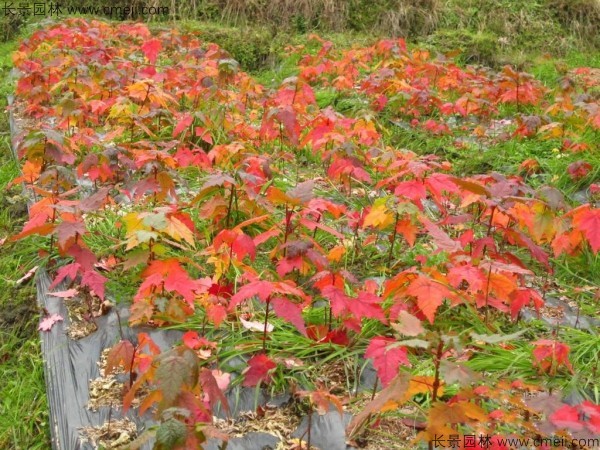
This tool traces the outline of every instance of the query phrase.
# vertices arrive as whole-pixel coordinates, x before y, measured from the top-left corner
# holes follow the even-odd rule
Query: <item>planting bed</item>
[[[597,152],[600,133],[597,77],[582,67],[551,88],[508,67],[498,73],[482,68],[461,68],[445,57],[408,49],[400,38],[342,51],[316,36],[301,47],[290,47],[288,58],[296,62],[293,75],[269,88],[258,83],[219,47],[177,30],[150,32],[146,26],[70,19],[34,33],[13,56],[18,75],[15,101],[11,106],[15,150],[23,165],[19,181],[31,188],[29,220],[14,240],[37,234],[48,238],[39,255],[47,262],[37,275],[39,301],[46,311],[41,326],[55,448],[223,448],[270,448],[375,449],[433,447],[436,439],[461,443],[476,435],[478,448],[506,448],[505,437],[593,439],[600,433],[597,377],[591,368],[600,348],[597,330],[597,285],[579,286],[586,305],[570,303],[553,278],[556,261],[566,264],[583,255],[593,260],[600,249],[599,169],[582,160],[569,165],[568,172],[586,193],[586,203],[576,204],[555,187],[539,159],[522,160],[518,175],[494,173],[460,176],[442,156],[417,154],[394,144],[412,136],[432,136],[453,144],[440,153],[481,154],[504,142],[555,142],[562,154]],[[521,355],[501,370],[486,361],[513,352]],[[569,391],[571,374],[579,376],[579,396]],[[580,343],[574,359],[567,341],[575,335]]]

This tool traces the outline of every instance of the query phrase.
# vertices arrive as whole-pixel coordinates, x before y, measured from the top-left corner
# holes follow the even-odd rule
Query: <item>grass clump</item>
[[[0,380],[0,449],[29,450],[50,448],[50,437],[42,358],[37,327],[39,313],[36,305],[35,290],[32,279],[20,283],[16,282],[25,274],[40,263],[36,253],[39,247],[34,239],[18,242],[10,242],[7,238],[20,230],[27,217],[27,209],[20,185],[9,189],[8,184],[18,175],[18,167],[11,153],[8,120],[7,114],[1,113],[0,118],[0,243],[0,286]],[[0,44],[0,74],[3,80],[0,84],[0,107],[3,111],[6,106],[6,96],[12,89],[8,76],[11,66],[11,52],[17,47],[14,42]]]

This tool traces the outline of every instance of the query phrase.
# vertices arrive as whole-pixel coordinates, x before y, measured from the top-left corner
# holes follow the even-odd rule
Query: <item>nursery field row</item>
[[[24,183],[30,190],[29,220],[13,239],[39,239],[39,255],[52,277],[49,295],[68,306],[70,339],[83,339],[96,331],[98,319],[112,309],[129,305],[129,325],[182,330],[182,342],[162,352],[146,332],[131,340],[119,335],[104,358],[103,373],[114,374],[122,408],[154,413],[158,426],[132,432],[115,444],[106,429],[95,438],[104,446],[138,448],[153,435],[158,448],[196,448],[207,439],[225,439],[232,430],[212,416],[217,407],[228,413],[228,394],[234,386],[290,393],[290,416],[352,412],[341,439],[356,447],[393,448],[390,434],[365,432],[390,423],[430,449],[438,436],[488,435],[489,444],[477,448],[502,448],[505,436],[591,438],[600,434],[600,407],[593,367],[600,344],[592,318],[581,317],[591,330],[581,330],[578,311],[574,328],[559,321],[550,329],[541,322],[522,322],[524,315],[549,318],[547,300],[562,295],[553,278],[557,262],[565,266],[582,257],[596,258],[600,249],[600,170],[585,159],[597,153],[600,140],[599,72],[590,68],[576,68],[552,87],[508,66],[500,71],[456,64],[451,58],[408,47],[402,39],[381,40],[370,46],[341,49],[315,35],[305,45],[288,47],[290,76],[267,87],[248,74],[224,50],[197,35],[170,30],[151,33],[145,25],[70,19],[37,31],[12,56],[19,73],[11,113],[22,130],[15,142],[23,173],[12,183]],[[461,174],[437,152],[410,151],[411,136],[442,142],[448,155],[490,152],[500,144],[555,146],[559,155],[582,157],[566,166],[567,177],[585,189],[584,203],[571,200],[545,171],[542,158],[525,158],[514,173]],[[511,350],[527,355],[521,371],[495,370],[485,359],[510,357]],[[582,394],[575,402],[550,393],[567,389],[572,374],[578,374]],[[360,393],[361,377],[371,366],[377,374],[372,393]],[[306,434],[282,439],[299,450],[311,440],[311,420]],[[48,314],[39,327],[48,331],[62,317]],[[586,282],[579,291],[597,299],[597,286]]]

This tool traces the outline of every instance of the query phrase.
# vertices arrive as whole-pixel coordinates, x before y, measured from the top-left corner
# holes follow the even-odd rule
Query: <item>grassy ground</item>
[[[16,280],[37,264],[37,248],[33,239],[17,243],[4,242],[0,247],[0,379],[7,381],[0,384],[0,449],[49,449],[49,430],[38,334],[36,328],[38,316],[32,282],[17,285]],[[447,18],[448,29],[439,28],[429,36],[421,38],[421,43],[432,49],[449,50],[453,41],[464,49],[462,63],[479,62],[496,64],[513,61],[548,85],[555,84],[565,70],[579,66],[600,67],[600,54],[584,47],[578,50],[573,36],[563,38],[556,55],[549,57],[542,54],[552,48],[527,48],[520,53],[513,46],[506,48],[498,40],[504,31],[492,24],[488,30],[469,22],[469,18],[484,13],[474,9],[475,2],[467,2],[471,5],[461,17]],[[453,161],[457,172],[465,174],[494,170],[506,173],[517,173],[519,163],[528,158],[537,158],[545,170],[530,182],[535,186],[551,181],[568,194],[574,194],[581,188],[566,176],[566,166],[578,159],[584,159],[597,169],[588,176],[598,181],[600,168],[600,154],[596,152],[564,156],[553,151],[558,143],[548,140],[544,144],[512,141],[484,149],[468,148],[460,152],[450,151],[443,138],[435,138],[420,132],[397,132],[388,137],[391,144],[421,153],[435,153]],[[242,67],[253,72],[261,83],[272,86],[294,73],[294,58],[284,58],[284,45],[306,43],[308,34],[300,22],[296,30],[276,34],[268,27],[229,27],[204,22],[186,21],[180,23],[181,29],[205,32],[205,39],[221,44],[240,60]],[[19,172],[9,150],[9,134],[6,114],[0,115],[0,240],[17,231],[25,219],[26,210],[18,187],[7,189],[8,182]],[[575,265],[558,264],[557,283],[576,295],[587,314],[598,313],[591,294],[574,290],[581,284],[592,285],[600,272],[600,255],[582,254]],[[563,338],[572,348],[573,362],[578,372],[591,375],[598,370],[600,342],[597,335],[591,340],[589,334],[573,331]],[[473,368],[480,364],[497,372],[516,371],[526,377],[531,370],[530,349],[518,346],[510,351],[485,354],[473,361]],[[360,111],[360,98],[338,98],[329,91],[321,91],[316,93],[320,106],[332,106],[348,115]],[[16,46],[15,40],[0,45],[0,107],[5,107],[5,95],[11,91],[11,84],[5,79],[10,69],[10,53]],[[368,42],[374,38],[363,32],[330,33],[325,36],[341,47]],[[455,32],[449,25],[462,21],[469,26],[463,31]],[[598,133],[583,136],[582,141],[592,143],[598,139]],[[600,392],[587,392],[588,396],[599,402]],[[530,11],[542,6],[544,2],[531,2]],[[579,384],[585,387],[590,381],[589,377]],[[526,32],[517,39],[528,39]],[[161,28],[167,24],[155,24]],[[550,28],[559,26],[555,22]]]
[[[0,247],[0,379],[4,381],[0,385],[0,449],[46,449],[50,446],[47,406],[43,370],[37,326],[39,316],[36,304],[35,291],[32,280],[17,285],[17,280],[36,265],[37,255],[35,243],[31,241],[15,243],[5,241]],[[18,173],[18,168],[9,148],[9,127],[6,113],[1,113],[0,118],[0,241],[19,230],[27,215],[26,205],[20,195],[21,187],[6,188],[8,184]],[[10,54],[16,46],[14,42],[0,45],[0,71],[3,81],[10,67]],[[0,107],[4,110],[6,103],[6,95],[12,87],[5,80],[0,88]]]

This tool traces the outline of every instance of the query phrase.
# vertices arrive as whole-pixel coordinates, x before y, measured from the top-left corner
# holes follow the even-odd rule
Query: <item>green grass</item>
[[[35,297],[35,290],[32,279],[20,286],[15,282],[28,271],[41,262],[37,255],[38,245],[34,239],[17,242],[5,242],[0,247],[0,381],[0,449],[22,450],[49,449],[50,437],[42,358],[37,327],[39,315]],[[27,214],[25,203],[20,186],[7,188],[8,183],[18,175],[18,168],[9,148],[9,127],[6,113],[1,113],[0,118],[0,240],[18,232]],[[12,85],[8,77],[12,63],[11,54],[17,46],[15,41],[0,44],[0,106],[3,110],[6,105],[6,95],[12,92]]]
[[[0,332],[0,357],[3,361],[0,367],[0,376],[3,380],[0,386],[0,395],[2,399],[0,403],[0,448],[4,449],[25,450],[46,449],[50,448],[47,406],[43,368],[38,339],[31,336],[31,331],[34,327],[29,326],[27,332],[22,336],[16,335],[14,327]],[[37,324],[35,318],[32,323]]]
[[[15,284],[17,280],[30,269],[39,263],[36,246],[33,240],[15,243],[5,242],[0,248],[0,377],[0,422],[0,449],[49,449],[49,429],[42,362],[37,328],[38,314],[35,297],[35,290],[30,279],[24,286]],[[6,183],[16,175],[16,164],[8,155],[7,140],[3,138],[0,160],[0,239],[18,230],[23,220],[24,207],[23,203],[10,204],[9,199],[14,190],[6,190]]]

